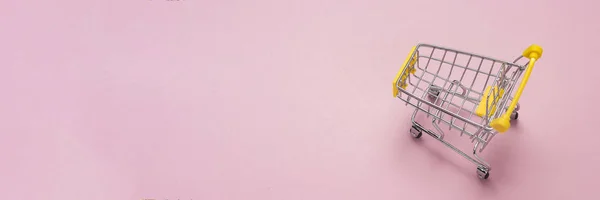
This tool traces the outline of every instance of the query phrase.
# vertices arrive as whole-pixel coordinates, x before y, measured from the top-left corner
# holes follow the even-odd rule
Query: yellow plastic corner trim
[[[493,87],[493,91],[491,86],[488,86],[483,94],[483,96],[477,108],[476,109],[476,114],[480,117],[484,117],[484,116],[489,109],[488,115],[487,117],[491,116],[495,113],[496,109],[496,105],[501,97],[502,97],[504,93],[504,89],[503,88],[499,88],[496,86]],[[489,98],[493,101],[488,100],[488,96],[489,94]]]
[[[527,67],[524,75],[520,85],[513,98],[509,107],[505,113],[501,116],[495,119],[490,122],[490,126],[500,133],[506,132],[511,126],[510,121],[510,116],[513,112],[526,85],[530,75],[532,71],[536,61],[542,56],[543,50],[540,46],[534,44],[530,46],[523,52],[523,56],[529,58],[530,60]]]
[[[399,79],[400,79],[400,85],[398,85],[404,89],[406,89],[407,85],[406,80],[408,78],[409,74],[413,74],[417,71],[414,67],[414,66],[417,61],[418,57],[418,52],[414,52],[416,51],[416,46],[414,46],[411,50],[408,56],[404,62],[401,68],[396,75],[393,81],[393,97],[397,97],[399,92],[397,84]],[[408,65],[408,67],[405,73],[402,73],[406,70],[403,70],[407,67]]]
[[[542,56],[543,51],[542,47],[534,44],[525,49],[522,55],[527,58],[532,59],[532,58],[537,60],[538,59]]]

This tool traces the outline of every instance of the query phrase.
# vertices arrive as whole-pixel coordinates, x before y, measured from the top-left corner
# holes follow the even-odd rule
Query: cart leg
[[[416,115],[418,111],[416,108],[411,117],[412,125],[412,126],[410,130],[411,135],[416,138],[420,138],[422,136],[422,132],[424,132],[433,137],[437,139],[440,139],[442,136],[433,132],[428,130],[423,126],[416,121]]]
[[[491,169],[490,165],[477,155],[476,151],[478,147],[479,142],[476,143],[474,148],[473,151],[473,156],[471,156],[462,151],[446,141],[442,139],[436,138],[439,141],[457,153],[473,163],[473,164],[477,165],[477,172],[480,178],[485,179],[489,178],[489,172]],[[426,133],[429,133],[430,131],[425,130]]]
[[[416,115],[419,109],[415,109],[411,117],[412,125],[410,132],[412,136],[416,138],[420,138],[424,132],[436,139],[457,153],[473,163],[477,166],[477,172],[478,176],[482,179],[487,179],[489,176],[489,172],[491,169],[490,165],[477,155],[477,150],[480,144],[479,140],[476,142],[473,149],[473,157],[467,154],[446,141],[438,134],[434,133],[434,132],[427,129],[416,121]]]
[[[411,117],[412,126],[409,132],[410,132],[413,137],[416,138],[420,138],[422,135],[422,126],[416,122],[415,117],[418,110],[416,108]]]
[[[487,179],[489,176],[489,172],[491,169],[490,165],[480,157],[477,155],[477,151],[478,147],[480,144],[479,140],[474,146],[473,151],[473,156],[476,160],[477,165],[478,163],[477,171],[479,178],[483,179]]]

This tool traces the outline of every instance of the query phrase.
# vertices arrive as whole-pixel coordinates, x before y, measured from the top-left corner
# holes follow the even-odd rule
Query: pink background
[[[599,133],[591,127],[597,125],[599,72],[597,64],[600,29],[597,1],[484,1],[468,0],[446,1],[328,1],[306,0],[291,1],[265,0],[248,1],[158,0],[32,1],[2,0],[0,7],[0,199],[191,199],[195,200],[334,199],[552,199],[597,198],[597,180],[600,167]],[[496,138],[484,152],[493,167],[490,180],[483,182],[476,178],[474,166],[429,137],[415,142],[408,134],[411,109],[392,97],[390,83],[412,45],[421,42],[431,43],[510,60],[533,42],[544,46],[545,53],[535,69],[522,100],[520,120],[511,131]]]

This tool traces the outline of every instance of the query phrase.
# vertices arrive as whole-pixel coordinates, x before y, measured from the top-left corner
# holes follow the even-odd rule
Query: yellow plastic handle
[[[506,132],[510,127],[510,117],[514,110],[525,87],[532,71],[536,61],[542,56],[543,50],[540,46],[536,45],[531,45],[523,52],[523,56],[530,59],[530,61],[527,67],[524,75],[520,85],[514,96],[510,105],[506,112],[501,116],[491,121],[490,126],[500,133]]]
[[[393,97],[397,97],[399,92],[398,90],[398,86],[402,87],[404,90],[407,87],[406,80],[407,79],[409,74],[413,74],[417,71],[414,67],[414,66],[417,61],[418,57],[418,52],[414,52],[416,51],[416,46],[414,46],[409,53],[401,68],[396,75],[393,81]],[[407,66],[408,68],[404,74],[403,72]],[[397,85],[399,80],[400,80],[400,85]]]

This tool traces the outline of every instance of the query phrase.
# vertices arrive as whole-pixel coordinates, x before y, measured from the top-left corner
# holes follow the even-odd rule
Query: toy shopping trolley
[[[525,50],[522,55],[512,62],[508,62],[479,55],[427,44],[419,44],[412,49],[393,82],[393,95],[416,108],[411,117],[412,125],[410,132],[414,138],[420,138],[424,132],[441,142],[456,152],[477,165],[477,172],[480,178],[488,179],[491,166],[476,154],[481,153],[496,134],[505,132],[510,128],[511,120],[517,120],[519,107],[518,101],[524,89],[535,63],[541,56],[543,51],[540,46],[532,45]],[[465,153],[444,139],[444,128],[457,130],[461,136],[466,135],[474,146],[472,156]],[[419,111],[431,119],[433,130],[427,128],[415,120],[416,116]],[[524,72],[521,81],[518,80]]]

